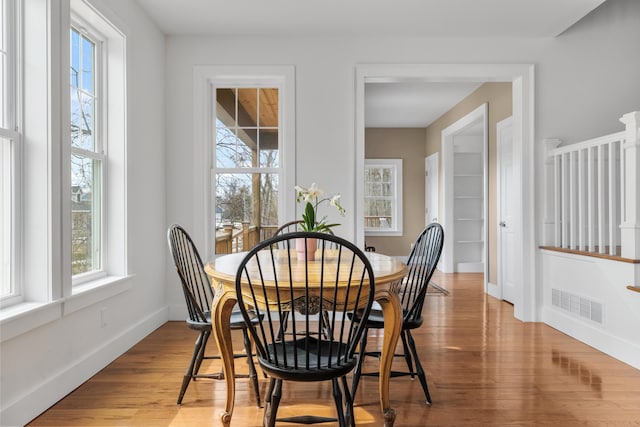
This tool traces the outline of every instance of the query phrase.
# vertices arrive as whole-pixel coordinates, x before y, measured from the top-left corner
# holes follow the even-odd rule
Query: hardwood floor
[[[436,274],[433,281],[450,292],[447,296],[430,293],[425,304],[426,323],[414,334],[427,375],[433,406],[426,405],[419,382],[404,377],[391,379],[392,406],[398,411],[395,426],[640,426],[640,371],[614,359],[543,324],[521,322],[513,318],[513,306],[483,294],[481,274]],[[37,426],[217,426],[224,401],[224,382],[212,380],[199,380],[190,384],[181,407],[175,404],[183,374],[191,354],[195,335],[183,322],[168,322],[28,425]],[[307,413],[334,414],[330,384],[306,383],[285,383],[279,415]],[[355,413],[357,426],[382,426],[382,419],[378,403],[377,378],[363,376],[357,392]],[[239,379],[232,426],[261,426],[262,410],[256,407],[249,380]],[[365,368],[376,369],[376,360],[368,357]],[[237,361],[237,369],[246,371],[245,361]],[[265,395],[267,382],[261,379],[261,394]],[[370,335],[369,346],[382,336]]]

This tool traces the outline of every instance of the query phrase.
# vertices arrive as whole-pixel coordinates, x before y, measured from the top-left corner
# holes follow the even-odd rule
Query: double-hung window
[[[69,32],[69,81],[68,139],[65,155],[66,165],[63,183],[67,204],[64,209],[64,231],[62,239],[66,243],[63,264],[63,275],[71,277],[72,289],[65,284],[64,294],[77,294],[111,282],[127,275],[126,208],[126,140],[126,39],[124,34],[111,20],[84,1],[71,0],[71,16]]]
[[[20,79],[19,75],[19,51],[20,41],[18,37],[20,25],[19,0],[0,0],[0,301],[2,306],[10,304],[20,299],[21,290],[17,278],[18,252],[17,248],[19,237],[17,231],[19,227],[18,220],[19,216],[18,207],[19,165],[21,136],[19,122]]]
[[[205,256],[243,251],[248,249],[260,241],[272,236],[279,225],[293,218],[295,207],[294,177],[295,173],[294,126],[294,76],[292,67],[242,66],[197,67],[194,96],[196,100],[196,111],[201,105],[208,110],[205,114],[196,113],[196,117],[208,117],[205,121],[196,126],[196,140],[200,139],[199,129],[204,130],[201,141],[207,185],[203,190],[207,205],[205,221]]]
[[[365,159],[365,168],[364,186],[365,194],[365,206],[364,211],[365,219],[365,234],[373,236],[398,236],[402,234],[402,159]]]
[[[70,66],[70,91],[71,197],[71,261],[72,275],[76,278],[86,274],[99,272],[102,268],[102,234],[103,174],[105,163],[105,142],[101,128],[103,97],[100,72],[101,38],[88,32],[78,25],[72,25],[70,32]]]

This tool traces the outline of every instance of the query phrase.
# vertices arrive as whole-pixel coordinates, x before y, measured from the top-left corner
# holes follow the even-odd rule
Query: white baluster
[[[577,225],[578,227],[577,215],[578,211],[577,206],[578,186],[577,171],[577,155],[576,151],[572,151],[569,155],[569,186],[570,190],[569,195],[569,216],[570,220],[569,225],[570,227],[569,232],[570,240],[569,247],[572,249],[577,249]]]
[[[585,159],[586,155],[586,150],[579,150],[578,153],[578,201],[577,205],[578,213],[578,250],[586,250],[586,246],[585,242],[587,209],[587,183]]]
[[[609,255],[616,255],[618,224],[618,206],[617,187],[618,167],[616,151],[616,142],[608,143],[609,160],[608,165],[609,175],[608,179],[609,209],[609,220],[608,224],[609,244]]]
[[[588,177],[588,220],[588,251],[595,252],[596,240],[597,235],[596,234],[597,206],[596,204],[597,198],[595,156],[595,148],[591,147],[587,149],[588,153],[587,159],[588,163],[587,171]]]
[[[605,180],[606,179],[605,170],[606,162],[605,164],[604,149],[601,144],[597,148],[597,192],[598,198],[597,202],[598,226],[597,224],[598,232],[598,253],[605,253],[606,237],[605,233],[606,231],[606,210],[607,202]]]
[[[554,178],[555,176],[554,185],[554,215],[555,227],[554,225],[555,247],[562,247],[562,222],[561,209],[562,193],[561,189],[562,187],[561,164],[561,156],[553,156],[554,162]]]
[[[566,153],[562,155],[562,163],[561,167],[562,173],[562,183],[561,181],[562,189],[562,210],[561,214],[562,218],[561,222],[562,226],[562,248],[570,248],[570,194],[571,196],[570,187],[570,155]]]

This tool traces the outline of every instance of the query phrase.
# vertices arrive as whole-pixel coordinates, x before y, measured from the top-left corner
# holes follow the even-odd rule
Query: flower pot
[[[309,261],[313,261],[315,258],[315,254],[317,247],[317,239],[313,238],[306,238],[308,239],[301,238],[297,238],[296,241],[296,246],[297,258],[300,262],[305,260]],[[305,248],[305,240],[306,242],[306,251]]]

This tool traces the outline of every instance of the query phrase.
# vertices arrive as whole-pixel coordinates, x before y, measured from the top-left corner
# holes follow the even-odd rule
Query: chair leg
[[[205,357],[205,353],[208,340],[211,334],[211,331],[204,331],[201,333],[202,337],[202,341],[200,345],[200,350],[198,354],[196,359],[195,364],[193,371],[194,380],[196,380],[195,375],[199,374],[200,367]]]
[[[263,427],[267,427],[268,421],[266,421],[270,418],[271,408],[272,408],[271,404],[273,392],[275,385],[275,379],[270,377],[269,383],[265,397],[265,401],[263,413]]]
[[[252,352],[252,346],[247,329],[243,327],[242,332],[243,332],[244,344],[247,357],[247,362],[249,370],[249,376],[252,382],[253,387],[257,406],[260,407],[261,405],[259,387],[256,369],[253,361]]]
[[[401,332],[401,337],[403,346],[404,356],[411,378],[412,379],[416,378],[415,377],[415,372],[413,368],[412,357],[412,355],[408,347],[406,335],[408,331],[403,329]]]
[[[343,402],[342,393],[340,387],[339,382],[337,378],[332,379],[333,390],[333,394],[334,400],[336,407],[338,422],[340,427],[347,427],[345,421],[345,417],[343,407]]]
[[[273,427],[275,426],[277,411],[281,399],[282,389],[282,379],[273,379],[270,380],[268,401],[265,405],[265,408],[263,422],[264,427]]]
[[[360,379],[362,369],[362,365],[364,360],[365,354],[365,350],[367,342],[368,328],[365,328],[361,339],[359,351],[357,364],[353,372],[353,377],[352,382],[351,393],[352,399],[356,399],[355,398],[356,393]]]
[[[206,341],[205,336],[206,331],[201,331],[196,340],[194,345],[194,349],[192,357],[185,373],[183,377],[183,380],[177,401],[177,404],[181,404],[185,393],[188,386],[194,374],[194,369],[196,365],[196,361],[203,350],[203,343]]]
[[[346,376],[341,377],[342,387],[344,391],[345,397],[346,408],[345,415],[345,425],[351,427],[355,427],[355,419],[353,411],[353,397],[348,387],[347,380]]]
[[[407,330],[407,335],[408,341],[413,357],[415,361],[417,374],[422,386],[426,399],[427,404],[431,404],[432,402],[428,388],[426,376],[416,350],[415,342],[409,330]]]
[[[277,336],[276,341],[280,341],[284,340],[288,324],[289,312],[283,312],[282,316],[280,320],[280,324]]]

